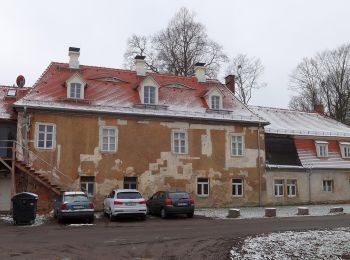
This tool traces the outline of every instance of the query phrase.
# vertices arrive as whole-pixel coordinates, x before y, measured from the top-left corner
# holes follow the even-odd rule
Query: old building
[[[249,107],[252,111],[271,123],[265,127],[266,167],[266,194],[264,194],[264,204],[271,204],[323,203],[330,202],[350,202],[350,127],[324,116],[322,107],[318,106],[313,113],[308,113],[282,109],[259,107]]]
[[[11,181],[12,155],[12,148],[14,144],[16,138],[17,122],[17,115],[13,109],[12,104],[17,100],[24,96],[28,90],[27,88],[21,88],[9,86],[0,86],[0,211],[7,211],[10,209],[11,195],[14,192],[14,188]]]
[[[218,81],[206,78],[204,64],[198,63],[195,69],[195,76],[186,77],[152,73],[145,70],[144,56],[137,56],[135,60],[136,71],[79,65],[80,50],[76,48],[69,48],[69,64],[52,62],[27,95],[15,104],[18,115],[18,130],[17,141],[29,151],[26,158],[18,158],[28,162],[32,172],[46,178],[57,191],[79,189],[85,190],[92,198],[98,208],[102,205],[103,198],[114,188],[138,188],[146,197],[158,190],[185,190],[191,193],[199,206],[257,205],[261,200],[262,191],[265,184],[262,178],[264,161],[264,133],[263,126],[268,123],[257,116],[244,106],[234,95],[234,76],[227,76],[225,86]]]

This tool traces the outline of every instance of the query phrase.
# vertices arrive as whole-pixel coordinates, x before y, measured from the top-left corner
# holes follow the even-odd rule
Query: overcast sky
[[[90,1],[86,0],[76,1],[34,1],[0,0],[0,85],[12,85],[19,74],[26,76],[26,86],[32,86],[51,61],[68,62],[68,46],[81,47],[80,64],[118,68],[122,67],[127,38],[134,34],[152,34],[165,27],[173,15],[183,6],[196,13],[196,20],[206,26],[209,37],[222,45],[226,53],[230,56],[243,53],[260,58],[265,68],[263,80],[268,86],[255,92],[250,104],[277,107],[287,107],[292,93],[288,90],[289,76],[303,57],[310,57],[323,50],[337,47],[342,44],[350,42],[350,0],[258,0],[254,1],[218,0],[188,0],[166,1],[162,0],[118,1]]]

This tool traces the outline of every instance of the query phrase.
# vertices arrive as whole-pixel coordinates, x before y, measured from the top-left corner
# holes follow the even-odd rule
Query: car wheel
[[[161,218],[163,219],[167,218],[168,215],[165,209],[163,207],[161,210]]]
[[[192,213],[187,213],[187,217],[189,218],[193,218],[194,214],[194,212],[190,212]]]

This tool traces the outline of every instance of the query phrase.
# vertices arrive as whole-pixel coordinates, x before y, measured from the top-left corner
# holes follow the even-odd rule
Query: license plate
[[[187,203],[178,203],[178,206],[187,206]]]
[[[124,204],[127,206],[134,206],[137,204],[133,202],[128,202]]]
[[[77,209],[83,209],[85,207],[83,206],[75,206],[72,208]]]

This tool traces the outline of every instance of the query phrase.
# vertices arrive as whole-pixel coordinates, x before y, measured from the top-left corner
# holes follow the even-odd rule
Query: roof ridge
[[[282,111],[293,112],[309,114],[312,114],[321,115],[319,114],[318,113],[314,111],[309,111],[311,112],[297,110],[293,109],[285,108],[272,107],[262,106],[257,106],[249,105],[249,107],[254,108],[260,109],[259,108],[271,110],[278,110]]]

